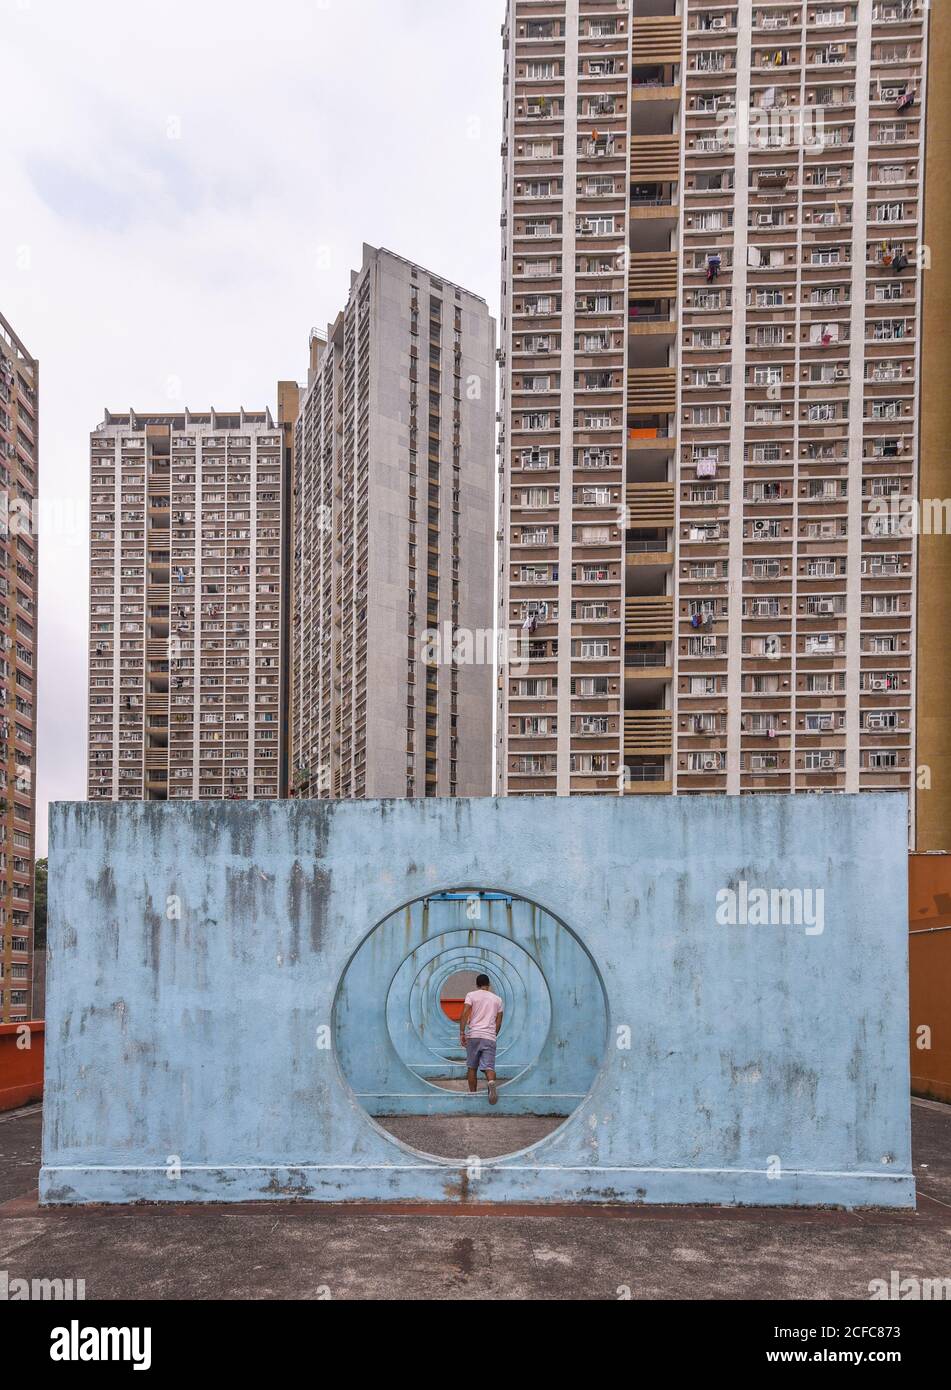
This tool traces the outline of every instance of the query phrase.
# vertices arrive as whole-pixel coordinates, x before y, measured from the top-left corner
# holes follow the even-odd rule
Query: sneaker
[[[490,1105],[496,1105],[498,1098],[498,1094],[496,1082],[493,1079],[488,1082],[488,1097]]]

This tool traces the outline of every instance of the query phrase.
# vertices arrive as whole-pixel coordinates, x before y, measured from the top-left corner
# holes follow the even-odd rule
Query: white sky
[[[4,155],[0,189],[0,309],[40,363],[40,570],[37,854],[45,854],[48,801],[85,798],[88,435],[108,408],[141,411],[275,406],[276,380],[305,376],[309,328],[326,326],[346,300],[351,267],[360,266],[363,241],[386,247],[484,296],[498,313],[503,0],[0,0],[0,64],[4,89]]]

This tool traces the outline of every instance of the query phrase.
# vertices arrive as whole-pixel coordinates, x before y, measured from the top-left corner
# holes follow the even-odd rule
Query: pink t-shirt
[[[502,1009],[502,999],[487,989],[478,989],[465,995],[464,1006],[472,1008],[468,1028],[468,1037],[494,1039],[496,1035],[495,1019],[497,1015]]]

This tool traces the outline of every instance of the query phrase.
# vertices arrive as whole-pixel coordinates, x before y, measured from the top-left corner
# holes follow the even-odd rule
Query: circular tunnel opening
[[[607,1030],[607,1007],[598,971],[576,934],[540,905],[516,894],[481,887],[433,893],[400,907],[373,928],[352,957],[339,984],[334,1012],[334,1040],[339,1065],[357,1101],[376,1123],[402,1143],[431,1156],[449,1159],[498,1157],[531,1147],[564,1124],[590,1090],[602,1062]],[[487,1003],[475,980],[485,974],[494,1002]],[[468,1064],[478,1054],[474,1091]],[[468,1018],[464,1040],[459,1026]]]

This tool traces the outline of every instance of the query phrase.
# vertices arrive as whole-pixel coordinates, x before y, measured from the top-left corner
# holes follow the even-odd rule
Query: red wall
[[[909,863],[910,1052],[913,1094],[951,1102],[951,854],[912,854]],[[921,1046],[922,1041],[930,1041],[930,1047]],[[930,1037],[924,1036],[923,1029],[928,1029]]]
[[[10,1110],[29,1102],[42,1099],[45,1022],[40,1020],[21,1024],[0,1024],[0,1111]],[[25,1037],[29,1037],[30,1047],[22,1046]]]

